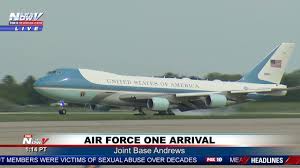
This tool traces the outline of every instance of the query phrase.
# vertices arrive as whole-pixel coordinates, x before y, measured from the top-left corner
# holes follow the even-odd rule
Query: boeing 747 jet
[[[299,87],[289,88],[285,85],[280,84],[283,75],[290,56],[295,46],[295,43],[283,43],[277,47],[250,71],[243,76],[239,81],[232,82],[215,80],[215,81],[151,77],[127,76],[107,72],[85,69],[74,69],[68,68],[55,70],[50,72],[45,76],[39,79],[35,82],[34,87],[39,93],[50,98],[70,103],[94,104],[99,104],[111,106],[129,106],[138,109],[140,113],[143,113],[143,109],[148,109],[162,113],[171,113],[171,109],[177,109],[183,112],[191,110],[223,107],[229,105],[241,103],[261,97],[268,96],[282,96],[286,95],[288,90],[295,89]],[[61,108],[60,113],[66,114],[66,108]]]

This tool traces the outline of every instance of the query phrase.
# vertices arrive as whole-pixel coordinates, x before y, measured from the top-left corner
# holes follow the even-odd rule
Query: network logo
[[[40,138],[33,138],[33,135],[31,134],[25,134],[23,138],[23,144],[37,144],[44,145],[47,141],[48,143],[49,138],[44,138],[46,137]]]
[[[44,13],[42,12],[38,13],[38,12],[35,13],[10,13],[9,17],[9,21],[8,25],[0,25],[0,31],[16,31],[21,32],[19,31],[25,32],[42,31],[43,27],[43,21],[39,19],[43,16]]]

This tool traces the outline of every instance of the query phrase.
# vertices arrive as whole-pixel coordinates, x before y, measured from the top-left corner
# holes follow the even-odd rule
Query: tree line
[[[29,76],[21,83],[17,83],[14,77],[10,75],[6,75],[2,80],[0,84],[0,100],[7,102],[13,103],[18,105],[39,104],[46,104],[51,100],[42,96],[33,89],[33,85],[36,80],[33,76]]]
[[[22,83],[18,83],[12,75],[6,75],[0,83],[0,106],[4,104],[8,104],[9,103],[17,105],[27,105],[38,104],[43,105],[53,102],[53,100],[46,98],[38,93],[33,89],[33,85],[36,80],[33,76],[28,76]],[[243,76],[239,74],[224,74],[216,72],[209,73],[202,78],[198,76],[185,76],[170,72],[168,72],[159,77],[172,78],[189,78],[195,80],[203,79],[208,80],[236,81],[240,79]],[[290,73],[284,74],[283,78],[281,83],[286,85],[289,87],[300,86],[300,70],[297,70]],[[300,90],[289,92],[287,97],[274,98],[275,100],[290,101],[300,101]]]

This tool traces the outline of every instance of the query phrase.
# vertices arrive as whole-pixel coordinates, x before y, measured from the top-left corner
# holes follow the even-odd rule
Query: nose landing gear
[[[62,115],[66,115],[67,111],[65,107],[65,104],[63,100],[61,100],[59,104],[60,105],[60,109],[58,111],[59,114]]]
[[[60,115],[66,115],[67,111],[64,107],[63,109],[59,109],[58,111]]]

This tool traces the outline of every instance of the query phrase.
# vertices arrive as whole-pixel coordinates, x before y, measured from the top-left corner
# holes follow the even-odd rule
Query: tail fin
[[[240,80],[238,81],[243,82],[255,83],[266,84],[279,84],[281,80],[283,75],[290,56],[292,53],[294,49],[295,45],[295,43],[283,43],[277,47],[267,56],[257,65]]]

